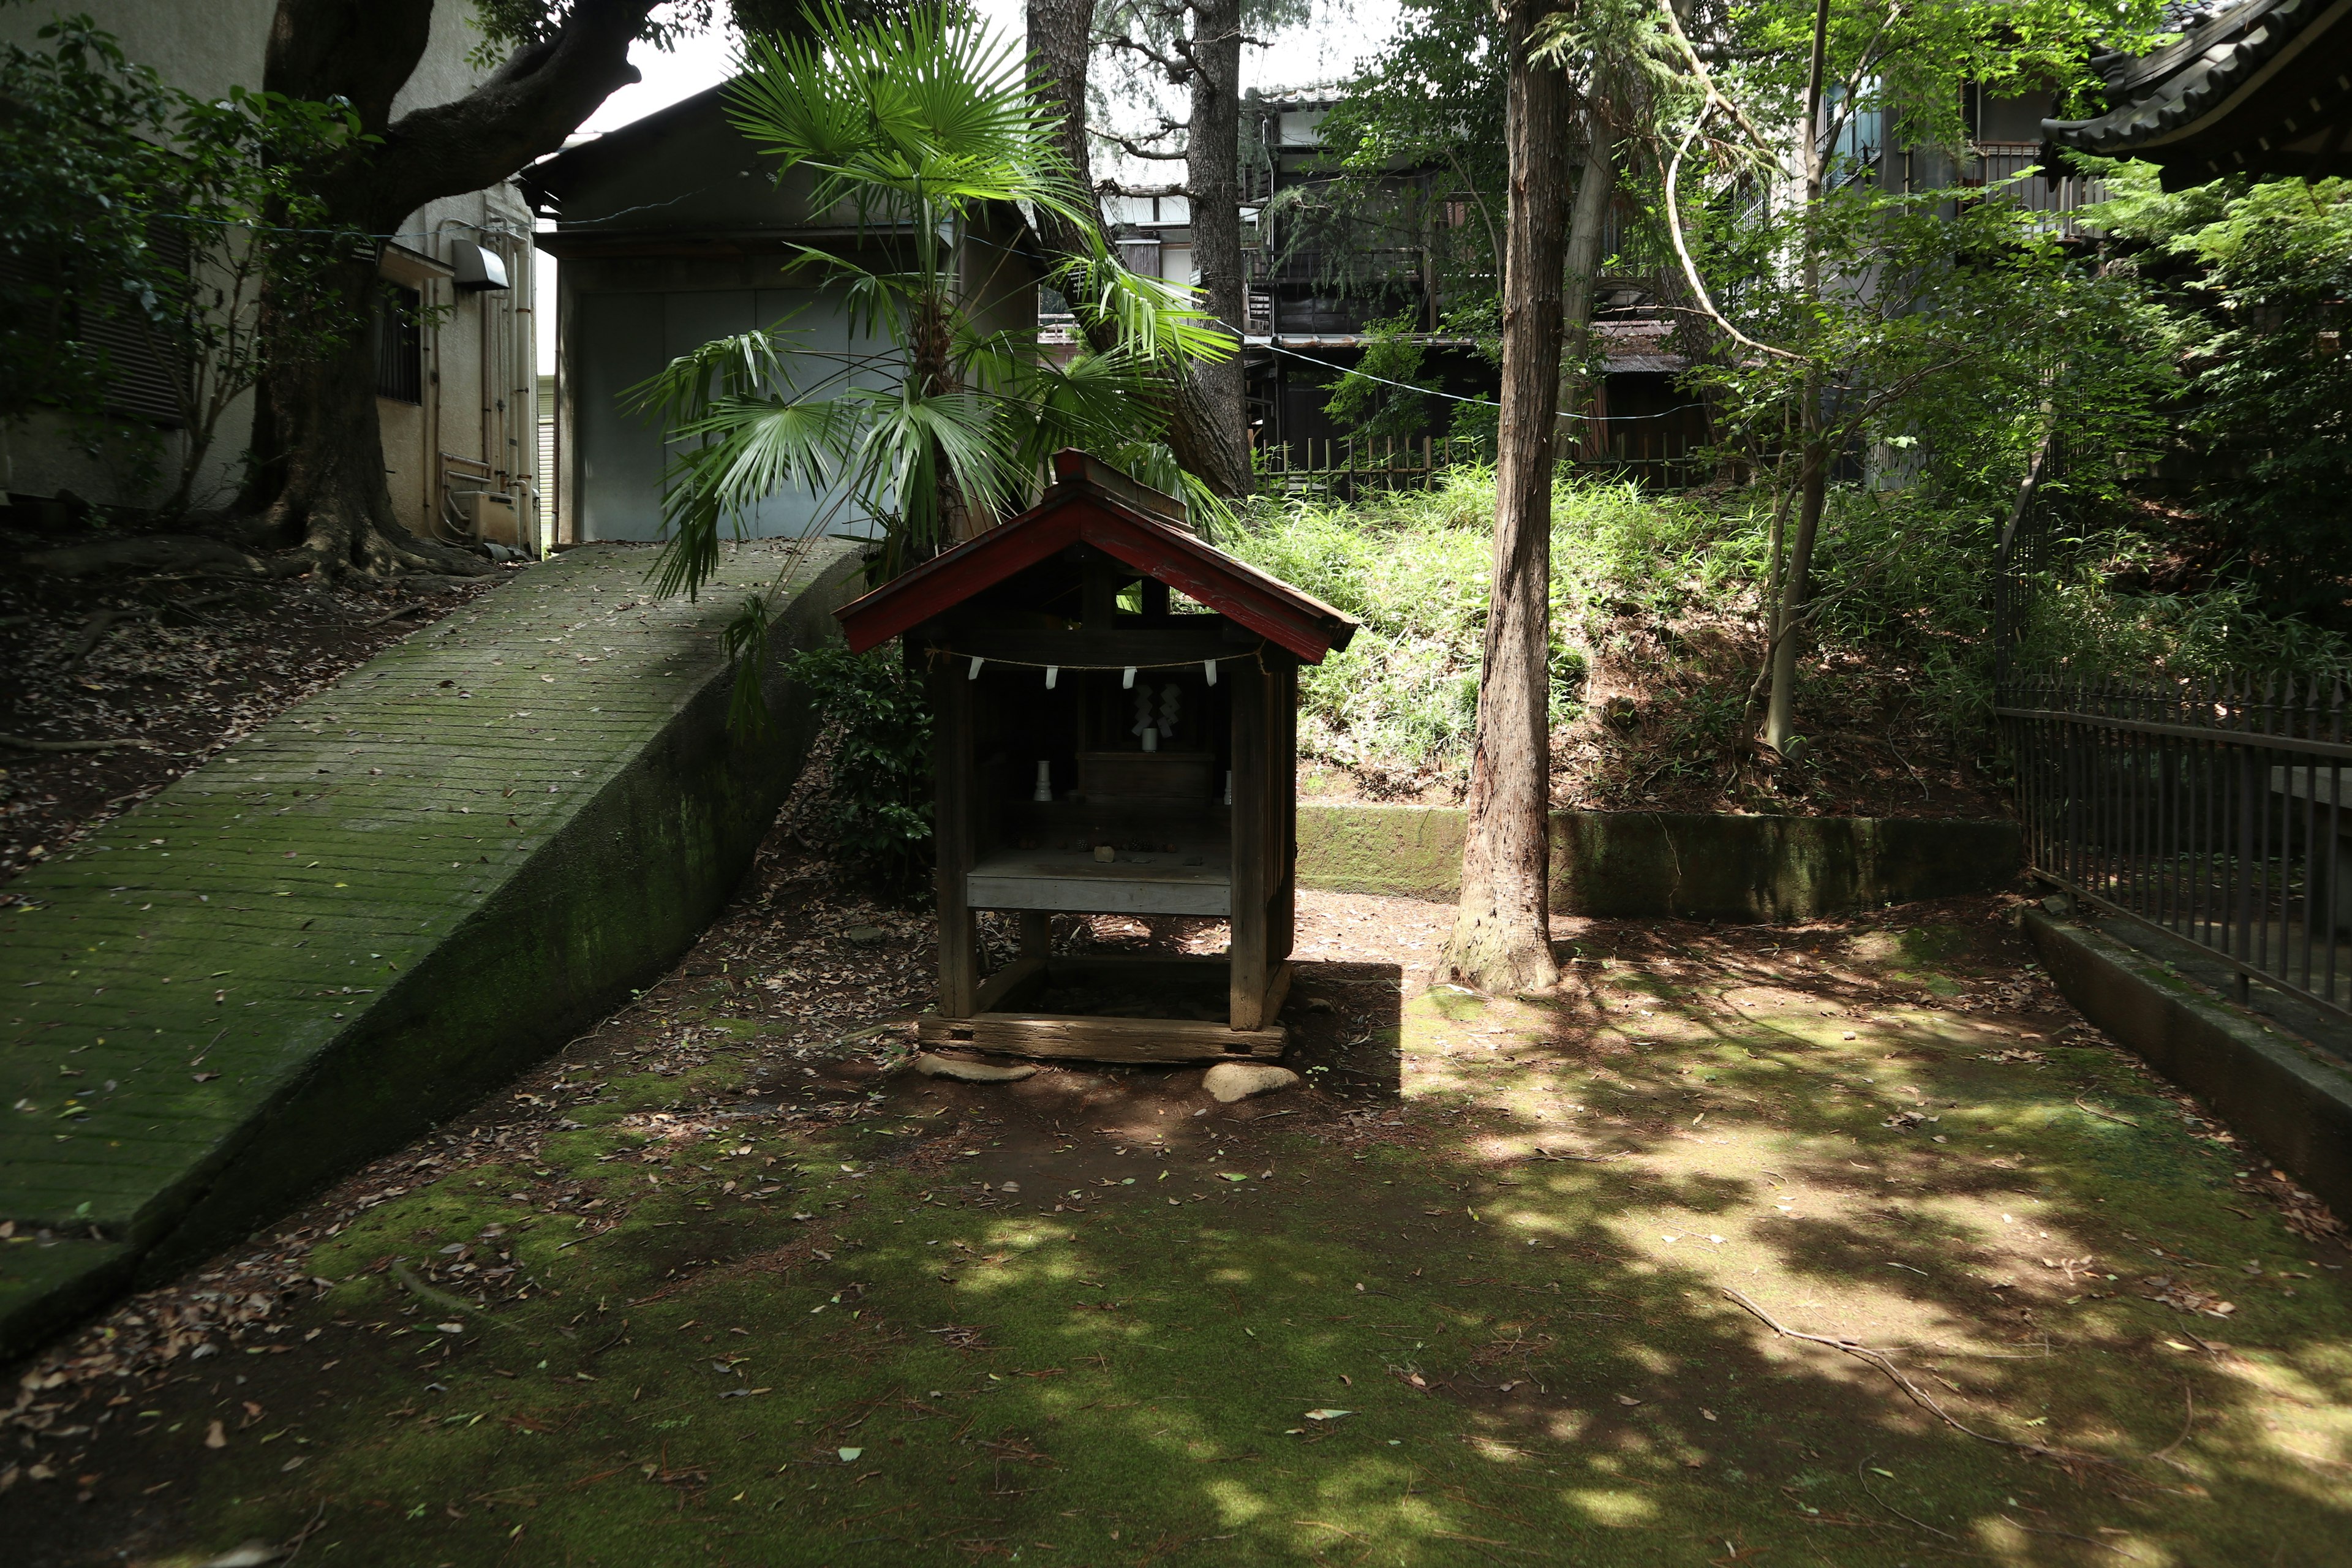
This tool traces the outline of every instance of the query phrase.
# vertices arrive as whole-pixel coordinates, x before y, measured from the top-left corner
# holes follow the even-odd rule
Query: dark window
[[[422,403],[422,363],[421,297],[418,290],[396,285],[386,285],[379,300],[375,323],[376,392],[380,397],[412,404]]]
[[[103,363],[100,405],[106,414],[165,428],[180,426],[193,384],[194,367],[174,325],[191,256],[185,236],[165,224],[152,226],[148,238],[154,267],[148,279],[157,292],[151,301],[126,294],[118,281],[89,279],[67,283],[59,289],[61,309],[53,318],[86,355]],[[151,308],[163,315],[160,321],[149,317]]]

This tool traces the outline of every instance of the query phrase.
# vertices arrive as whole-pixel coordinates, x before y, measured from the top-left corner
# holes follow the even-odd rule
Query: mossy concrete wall
[[[2223,1121],[2254,1139],[2261,1150],[2339,1213],[2352,1212],[2352,1074],[2309,1045],[2189,983],[2160,962],[2095,929],[2027,909],[2023,926],[2061,991],[2091,1023],[2206,1104]]]
[[[1550,819],[1551,899],[1557,912],[1594,917],[1708,919],[1759,922],[1799,921],[1860,908],[1987,890],[2009,884],[2021,868],[2021,844],[2015,824],[2001,820],[1892,819],[1561,811]],[[1299,809],[1299,878],[1309,888],[1444,900],[1457,896],[1465,814],[1451,807],[1303,805]]]
[[[566,553],[406,640],[93,835],[79,853],[18,881],[26,904],[0,915],[0,1215],[16,1233],[0,1247],[0,1361],[16,1356],[134,1280],[169,1274],[474,1100],[611,1009],[674,962],[740,879],[804,755],[811,725],[782,668],[790,651],[835,635],[830,610],[853,592],[857,563],[831,544],[805,563],[762,678],[773,722],[755,739],[728,731],[731,679],[717,634],[747,589],[769,585],[785,555],[770,544],[730,550],[699,604],[649,602],[642,580],[652,552],[606,546]]]

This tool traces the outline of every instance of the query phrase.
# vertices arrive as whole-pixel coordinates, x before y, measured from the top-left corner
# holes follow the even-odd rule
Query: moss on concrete
[[[124,1242],[150,1274],[175,1268],[493,1086],[667,966],[729,895],[798,766],[806,728],[778,672],[768,679],[777,724],[755,742],[725,731],[728,677],[716,634],[732,596],[655,606],[643,595],[647,552],[604,549],[567,553],[397,646],[96,834],[79,853],[17,881],[28,902],[0,916],[0,1215],[24,1231]],[[101,1247],[83,1285],[62,1284],[42,1242],[0,1252],[0,1360],[17,1355],[121,1280],[122,1254]],[[852,564],[830,546],[818,556],[777,653],[827,634]],[[777,562],[765,547],[730,555],[719,588],[765,584]]]
[[[1557,912],[1601,918],[1679,917],[1755,921],[1797,921],[1890,903],[1958,895],[2008,885],[2022,865],[2015,824],[1999,821],[1757,816],[1577,811],[1554,813],[1551,825],[1552,900]],[[1465,816],[1452,807],[1300,805],[1298,875],[1305,886],[1337,891],[1449,900],[1458,892]]]

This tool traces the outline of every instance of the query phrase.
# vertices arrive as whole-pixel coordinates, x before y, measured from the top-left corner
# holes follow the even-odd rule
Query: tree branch
[[[346,171],[347,177],[364,187],[369,202],[394,222],[434,198],[497,184],[538,157],[559,149],[566,137],[615,89],[640,79],[627,59],[628,46],[640,31],[656,0],[577,0],[556,37],[520,49],[482,85],[462,98],[414,110],[383,128],[383,142]],[[285,35],[289,13],[320,10],[323,0],[280,0],[279,26],[273,34],[273,48]],[[417,0],[403,0],[389,9],[405,9]],[[305,96],[318,96],[312,84],[304,82]]]
[[[1700,126],[1695,124],[1678,145],[1669,163],[1664,184],[1664,203],[1673,244],[1687,282],[1701,308],[1718,328],[1738,342],[1757,351],[1791,361],[1801,361],[1804,356],[1751,339],[1730,323],[1717,309],[1701,279],[1685,241],[1678,206],[1677,187],[1679,170],[1691,142],[1698,136]]]
[[[1142,56],[1163,70],[1171,84],[1183,85],[1199,68],[1186,49],[1184,59],[1179,60],[1139,40],[1122,37],[1108,37],[1098,40],[1100,46],[1117,52],[1127,52]],[[1178,47],[1182,50],[1187,40],[1179,39]]]
[[[1183,162],[1189,155],[1184,152],[1166,152],[1150,150],[1118,134],[1094,127],[1088,127],[1088,133],[1119,147],[1130,155],[1140,159],[1172,162]]]

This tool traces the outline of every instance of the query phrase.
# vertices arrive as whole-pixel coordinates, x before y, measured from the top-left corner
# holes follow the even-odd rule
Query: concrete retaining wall
[[[2024,927],[2061,992],[2096,1026],[2208,1105],[2215,1115],[2258,1142],[2262,1151],[2339,1213],[2352,1213],[2352,1077],[2301,1042],[2168,972],[2163,964],[2096,930],[2028,909]]]
[[[1552,901],[1557,912],[1594,917],[1710,919],[1757,923],[1803,920],[1860,908],[1989,890],[2008,885],[2021,868],[2021,842],[2015,824],[2003,820],[1886,819],[1562,811],[1551,821]],[[1442,900],[1457,896],[1465,814],[1451,807],[1300,805],[1299,877],[1306,887]]]

